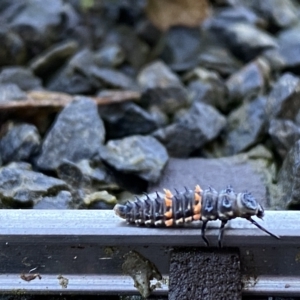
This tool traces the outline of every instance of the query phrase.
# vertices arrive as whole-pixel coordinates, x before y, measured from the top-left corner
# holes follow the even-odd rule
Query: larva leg
[[[224,232],[224,228],[227,222],[227,220],[222,220],[222,222],[219,230],[218,241],[219,248],[222,248],[222,241]]]
[[[202,239],[203,239],[207,247],[209,247],[209,242],[207,238],[206,237],[205,232],[206,226],[208,221],[203,221],[203,222],[201,230]]]
[[[250,217],[251,218],[247,218],[247,220],[251,222],[254,225],[266,233],[273,237],[277,239],[280,239],[280,237],[275,234],[272,233],[263,227],[258,223]]]

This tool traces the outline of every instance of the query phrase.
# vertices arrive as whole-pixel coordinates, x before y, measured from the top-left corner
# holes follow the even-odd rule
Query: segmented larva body
[[[202,227],[202,237],[208,246],[208,241],[205,235],[205,229],[208,221],[217,220],[221,220],[221,224],[219,236],[219,246],[221,243],[224,227],[228,220],[238,217],[245,218],[253,224],[273,237],[278,238],[278,236],[268,231],[251,218],[251,216],[256,216],[260,218],[264,217],[264,209],[249,192],[235,193],[231,185],[219,192],[210,187],[203,191],[198,184],[193,191],[188,189],[183,192],[176,191],[174,196],[170,190],[165,189],[163,198],[157,193],[156,198],[152,199],[146,194],[147,198],[143,200],[137,197],[137,200],[133,202],[128,202],[124,205],[117,204],[114,209],[115,213],[122,218],[126,219],[127,223],[134,223],[138,225],[157,226],[176,226],[199,220],[203,222]]]

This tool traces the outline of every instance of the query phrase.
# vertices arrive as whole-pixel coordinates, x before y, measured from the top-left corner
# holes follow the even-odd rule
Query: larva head
[[[264,217],[264,210],[262,206],[260,205],[252,194],[248,192],[243,192],[245,193],[239,193],[238,196],[238,203],[239,215],[242,216],[246,217],[251,216],[256,216],[260,218]]]
[[[127,206],[126,205],[116,204],[114,207],[114,211],[116,215],[124,219],[126,218],[127,208]]]
[[[259,203],[258,205],[258,209],[256,215],[257,217],[262,219],[264,216],[264,209]]]

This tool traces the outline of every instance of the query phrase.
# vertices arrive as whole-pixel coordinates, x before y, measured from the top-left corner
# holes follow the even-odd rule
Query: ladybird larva
[[[226,223],[230,220],[239,217],[246,219],[261,230],[273,237],[279,239],[277,235],[272,233],[263,227],[250,217],[255,216],[261,219],[264,215],[264,209],[257,201],[250,192],[235,193],[231,186],[227,186],[227,188],[219,192],[211,187],[203,191],[198,184],[193,191],[186,188],[183,192],[177,192],[173,195],[171,191],[167,189],[164,190],[164,196],[160,196],[157,192],[155,198],[151,199],[146,193],[146,199],[142,200],[136,196],[136,201],[132,202],[128,202],[124,205],[117,204],[114,208],[115,213],[120,217],[124,219],[129,223],[134,223],[138,225],[157,226],[176,226],[198,220],[202,221],[201,234],[206,245],[209,246],[209,242],[205,235],[206,226],[209,221],[216,220],[221,220],[221,225],[219,230],[218,241],[219,247],[221,247],[224,230]]]

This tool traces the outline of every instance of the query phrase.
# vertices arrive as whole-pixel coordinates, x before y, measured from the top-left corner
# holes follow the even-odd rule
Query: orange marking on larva
[[[201,203],[199,202],[198,204],[194,205],[193,209],[193,213],[195,214],[199,214],[201,210]]]
[[[166,189],[164,189],[165,195],[164,199],[165,203],[165,204],[167,207],[171,207],[172,205],[172,200],[173,196],[170,190]]]
[[[201,185],[196,185],[195,189],[195,193],[202,193],[203,191],[200,186]]]
[[[194,201],[195,205],[193,207],[193,213],[196,215],[200,214],[202,206],[202,202],[201,204],[202,198],[201,193],[203,192],[199,185],[196,185],[194,195]],[[201,215],[200,216],[201,218]]]
[[[172,216],[172,210],[168,210],[170,211],[168,211],[163,215],[167,218],[171,218]]]
[[[165,221],[165,225],[168,227],[173,225],[173,219],[168,219],[170,220]]]
[[[195,192],[194,197],[195,202],[199,202],[201,200],[201,196],[197,193],[196,194]]]
[[[201,216],[200,214],[197,214],[193,215],[193,220],[200,220]]]

